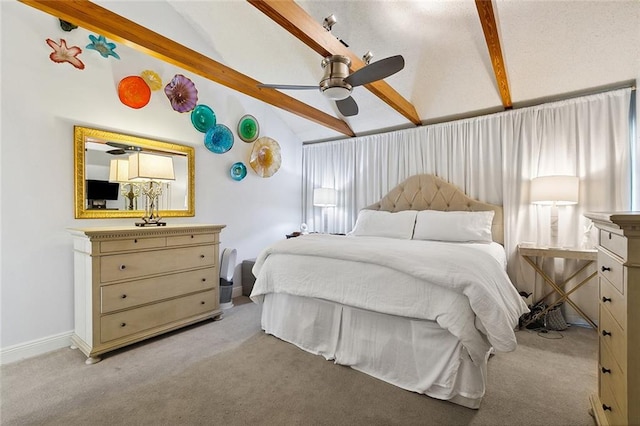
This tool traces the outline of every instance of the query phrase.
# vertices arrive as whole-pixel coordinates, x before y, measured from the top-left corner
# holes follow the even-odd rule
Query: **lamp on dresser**
[[[579,189],[579,179],[575,176],[552,175],[550,176],[542,176],[532,179],[530,191],[531,203],[546,206],[550,206],[550,247],[558,247],[558,207],[576,204],[578,203]]]
[[[173,161],[173,157],[162,155],[143,152],[137,152],[128,157],[129,166],[128,171],[129,179],[135,182],[144,182],[141,189],[142,193],[146,196],[145,209],[145,215],[142,222],[135,222],[136,226],[164,226],[167,222],[162,222],[159,213],[159,198],[163,191],[163,182],[175,180]]]
[[[109,182],[116,182],[122,184],[121,193],[128,200],[127,209],[130,210],[137,210],[137,198],[140,194],[140,185],[129,180],[129,163],[128,159],[112,159],[110,162]]]
[[[315,188],[313,194],[313,205],[315,206],[322,207],[322,211],[323,231],[325,234],[327,231],[327,220],[328,222],[327,213],[327,208],[336,206],[337,195],[337,191],[332,188],[321,187],[323,188]]]

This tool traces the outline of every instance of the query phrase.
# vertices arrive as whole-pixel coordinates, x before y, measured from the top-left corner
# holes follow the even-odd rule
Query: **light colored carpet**
[[[203,323],[111,353],[98,364],[84,365],[85,357],[78,350],[63,349],[2,367],[1,419],[2,425],[246,425],[555,425],[593,426],[593,420],[588,414],[588,395],[596,390],[597,337],[594,330],[574,327],[560,335],[555,333],[543,335],[528,331],[518,331],[519,346],[515,352],[493,356],[489,363],[487,391],[480,410],[473,410],[406,391],[306,352],[260,331],[260,307],[242,298],[235,300],[236,306],[226,311],[223,321]]]

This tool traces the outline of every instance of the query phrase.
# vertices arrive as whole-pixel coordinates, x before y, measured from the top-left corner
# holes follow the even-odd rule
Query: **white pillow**
[[[450,212],[430,210],[424,210],[417,213],[413,239],[422,240],[431,240],[455,242],[492,242],[492,234],[491,229],[493,217],[495,213],[493,210],[489,211],[472,212],[462,211],[450,211]]]
[[[404,239],[411,239],[413,234],[414,227],[417,211],[415,210],[409,210],[397,212],[380,211],[363,209],[359,212],[357,220],[354,228],[350,235],[361,236],[373,236]]]

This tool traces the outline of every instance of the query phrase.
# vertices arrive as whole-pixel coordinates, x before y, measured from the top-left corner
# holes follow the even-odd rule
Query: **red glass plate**
[[[146,82],[139,76],[128,76],[121,80],[118,86],[118,95],[121,102],[125,105],[135,109],[142,108],[149,103],[151,95],[151,90]]]

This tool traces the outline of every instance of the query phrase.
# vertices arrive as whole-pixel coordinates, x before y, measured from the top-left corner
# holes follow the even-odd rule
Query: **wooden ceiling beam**
[[[313,19],[309,14],[292,0],[246,0],[323,57],[331,55],[341,55],[349,57],[351,61],[351,71],[353,72],[367,65],[320,24]],[[414,124],[421,125],[421,121],[413,105],[382,79],[364,86],[374,94]]]
[[[19,0],[20,2],[128,46],[227,87],[332,129],[347,136],[356,136],[350,127],[342,120],[325,113],[280,92],[257,87],[259,82],[195,51],[87,0]]]
[[[489,52],[490,57],[498,88],[502,99],[502,104],[505,109],[512,109],[512,103],[508,81],[503,57],[500,42],[495,16],[492,3],[492,0],[475,0],[476,6]]]

